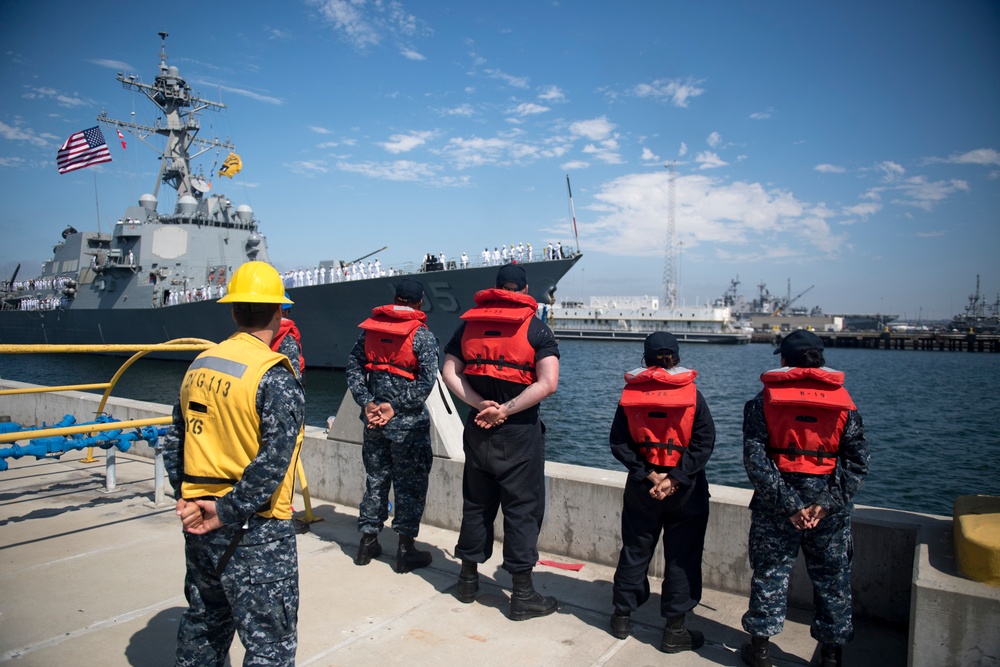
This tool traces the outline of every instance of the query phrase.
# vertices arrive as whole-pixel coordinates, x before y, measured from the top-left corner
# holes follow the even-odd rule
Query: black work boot
[[[630,635],[631,627],[630,614],[615,611],[611,617],[610,622],[611,634],[618,639],[625,639]]]
[[[819,667],[841,667],[842,663],[842,646],[838,644],[823,643],[821,646],[820,660]]]
[[[668,618],[664,629],[660,646],[661,651],[667,653],[677,653],[701,648],[704,644],[704,635],[701,631],[687,629],[684,624],[684,615]]]
[[[555,597],[546,597],[537,592],[533,587],[531,571],[521,573],[512,574],[513,583],[510,604],[510,611],[509,616],[510,620],[518,621],[547,615],[555,611],[559,605]]]
[[[774,667],[770,657],[769,642],[769,638],[754,636],[751,640],[743,644],[741,648],[741,657],[744,663],[750,667]]]
[[[476,562],[462,560],[462,568],[459,577],[457,598],[460,602],[468,604],[474,601],[478,592],[479,586],[479,578]]]
[[[354,562],[356,565],[363,566],[369,564],[372,559],[378,557],[382,552],[377,533],[363,533]]]
[[[397,573],[405,573],[415,569],[422,568],[428,566],[432,560],[432,556],[430,552],[417,550],[414,544],[414,538],[407,536],[399,535],[399,541],[396,556],[396,564],[395,568]]]

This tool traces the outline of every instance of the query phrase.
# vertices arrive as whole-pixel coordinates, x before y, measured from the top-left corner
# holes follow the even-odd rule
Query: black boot
[[[479,578],[476,562],[462,560],[462,568],[459,577],[457,598],[460,602],[468,604],[474,601],[478,592],[479,586]]]
[[[629,636],[631,629],[630,615],[626,613],[621,613],[616,610],[611,617],[610,622],[611,634],[618,639],[625,639]]]
[[[677,653],[701,648],[704,644],[704,635],[700,631],[687,629],[684,624],[684,615],[669,618],[664,628],[660,646],[661,651],[667,653]]]
[[[842,647],[838,644],[833,644],[825,643],[821,645],[821,652],[820,667],[841,667],[842,663]]]
[[[430,552],[417,550],[414,544],[414,538],[408,536],[400,535],[396,557],[396,573],[405,573],[415,569],[422,568],[428,566],[432,560],[432,556]]]
[[[369,564],[372,559],[378,557],[382,552],[377,533],[363,533],[354,562],[356,565],[363,566]]]
[[[559,602],[553,597],[546,597],[535,591],[532,582],[532,573],[529,571],[512,575],[513,584],[510,605],[509,619],[517,621],[548,615],[556,610]]]
[[[751,640],[743,644],[741,648],[741,657],[744,663],[750,667],[774,667],[770,657],[769,644],[769,638],[754,636]]]

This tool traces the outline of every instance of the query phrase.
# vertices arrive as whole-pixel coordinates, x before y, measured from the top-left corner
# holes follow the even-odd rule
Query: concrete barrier
[[[858,507],[853,520],[855,546],[852,579],[856,615],[910,629],[910,665],[996,665],[1000,659],[1000,589],[960,577],[955,566],[949,518],[871,507]],[[546,464],[547,508],[539,543],[540,549],[563,558],[615,566],[620,548],[620,508],[626,473],[550,462]],[[361,455],[362,427],[356,406],[348,393],[329,432],[308,426],[302,456],[312,497],[353,507],[359,503],[365,483]],[[747,548],[750,490],[712,485],[710,517],[703,562],[704,586],[747,595],[750,578]],[[462,421],[448,394],[436,391],[432,399],[434,463],[423,523],[457,531],[461,523]],[[0,411],[19,424],[53,423],[67,413],[84,422],[91,419],[100,397],[93,394],[68,392],[2,397]],[[169,406],[111,398],[107,410],[121,420],[170,414]],[[801,558],[794,571],[789,595],[791,605],[810,607],[813,593]],[[662,555],[656,554],[650,571],[655,576],[662,575]],[[32,386],[0,379],[1,388]],[[139,443],[133,450],[142,455],[153,455],[149,448]],[[502,535],[502,521],[498,518],[497,537]]]

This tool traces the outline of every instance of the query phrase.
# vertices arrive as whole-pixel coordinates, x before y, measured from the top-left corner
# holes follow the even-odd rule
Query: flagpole
[[[567,186],[569,197],[569,201],[574,234],[577,252],[580,252],[579,240],[577,230],[575,211],[569,177],[567,173],[566,178]]]
[[[93,172],[94,180],[95,202],[97,217],[98,232],[98,236],[100,236],[101,230],[101,224],[99,208],[99,201],[96,175],[96,171]]]

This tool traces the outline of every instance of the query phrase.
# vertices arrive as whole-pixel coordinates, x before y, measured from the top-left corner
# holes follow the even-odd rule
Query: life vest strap
[[[790,445],[786,447],[766,447],[766,453],[785,456],[793,460],[800,456],[810,456],[822,459],[825,458],[837,458],[840,453],[825,450],[811,449],[806,449],[798,447],[794,445]]]
[[[492,360],[484,359],[481,355],[477,355],[476,360],[465,360],[466,365],[477,365],[481,366],[486,365],[492,365],[501,368],[512,368],[529,372],[533,370],[534,366],[529,363],[519,364],[507,361],[501,356],[499,360]]]
[[[202,476],[190,475],[185,472],[182,476],[182,481],[191,484],[200,484],[213,485],[217,484],[233,486],[240,480],[236,479],[212,477],[208,476]]]
[[[670,452],[678,451],[682,452],[686,450],[687,447],[678,443],[671,438],[665,443],[651,442],[648,435],[642,445],[647,448],[664,449]]]

